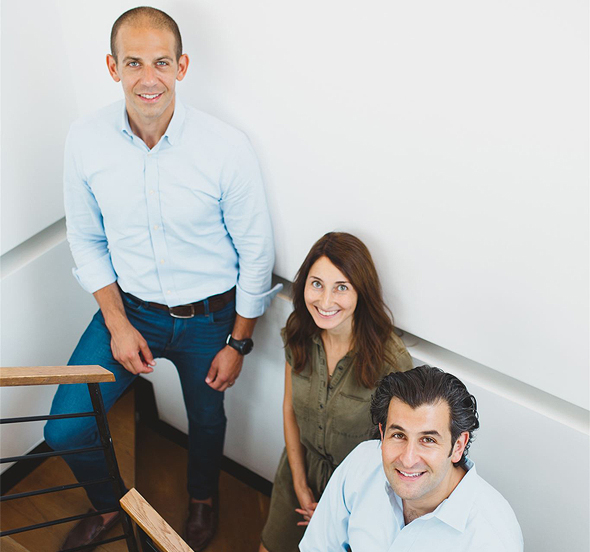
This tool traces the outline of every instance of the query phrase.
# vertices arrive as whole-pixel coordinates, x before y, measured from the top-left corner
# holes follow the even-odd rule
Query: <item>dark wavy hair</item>
[[[464,467],[467,454],[473,438],[473,432],[479,428],[479,423],[476,400],[474,396],[469,393],[466,387],[458,378],[435,367],[424,365],[405,372],[392,373],[384,377],[379,383],[371,401],[371,412],[373,423],[376,427],[374,437],[380,438],[379,423],[385,432],[390,402],[394,398],[399,399],[414,409],[425,404],[431,405],[443,400],[450,406],[450,429],[452,442],[451,455],[454,445],[459,437],[464,431],[470,434],[461,459],[453,465]]]
[[[309,344],[312,337],[320,334],[320,330],[315,323],[305,304],[304,293],[307,278],[312,265],[320,258],[325,256],[342,272],[358,294],[357,304],[353,317],[353,349],[357,383],[367,388],[373,388],[381,375],[382,366],[385,361],[394,366],[394,360],[388,352],[386,346],[394,329],[392,316],[390,311],[383,302],[381,285],[370,253],[362,241],[349,233],[339,232],[331,232],[326,234],[313,245],[295,277],[292,293],[294,309],[287,321],[285,330],[287,346],[291,349],[293,356],[293,369],[297,372],[304,368],[309,359]]]
[[[129,10],[123,13],[115,22],[112,27],[110,41],[111,53],[117,62],[116,38],[121,27],[125,24],[135,25],[145,23],[156,29],[165,29],[171,32],[175,38],[175,48],[176,60],[178,61],[182,54],[182,41],[180,32],[177,24],[172,17],[161,10],[152,7],[140,6]]]

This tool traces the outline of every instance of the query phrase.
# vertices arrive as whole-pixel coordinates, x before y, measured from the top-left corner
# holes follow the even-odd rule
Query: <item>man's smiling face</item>
[[[126,24],[119,29],[116,39],[117,47],[116,52],[117,60],[112,55],[107,56],[107,64],[111,75],[114,80],[122,83],[125,96],[127,111],[132,125],[142,125],[163,122],[168,123],[174,111],[175,97],[175,82],[184,79],[188,65],[188,58],[183,54],[178,61],[176,57],[175,38],[170,30],[154,28],[144,25],[132,25]]]
[[[404,504],[425,512],[434,510],[452,491],[457,484],[458,468],[454,467],[453,462],[460,461],[468,433],[461,434],[456,443],[452,442],[450,427],[450,408],[444,400],[433,404],[426,404],[414,408],[394,397],[390,402],[386,428],[381,428],[383,465],[386,476],[395,493],[404,500]]]

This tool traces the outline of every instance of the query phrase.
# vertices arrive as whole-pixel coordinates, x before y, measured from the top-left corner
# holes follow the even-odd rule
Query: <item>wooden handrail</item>
[[[112,382],[116,380],[113,374],[107,370],[97,365],[91,365],[87,366],[43,366],[21,367],[0,367],[0,387],[13,386],[88,383]]]
[[[123,497],[120,501],[122,507],[133,520],[152,540],[157,547],[163,552],[195,552],[185,542],[139,493],[132,487]]]

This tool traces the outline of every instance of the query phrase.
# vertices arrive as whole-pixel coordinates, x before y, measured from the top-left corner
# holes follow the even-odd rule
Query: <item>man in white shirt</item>
[[[335,471],[321,499],[300,545],[301,552],[331,552],[351,550],[355,552],[523,552],[522,534],[513,510],[504,498],[477,474],[474,464],[466,456],[474,432],[479,426],[476,401],[459,379],[436,368],[422,366],[406,372],[392,373],[381,381],[373,397],[371,411],[374,423],[379,429],[380,439],[361,443]]]
[[[237,381],[244,357],[253,347],[252,335],[257,318],[262,315],[273,293],[270,289],[274,252],[271,224],[258,162],[248,138],[238,130],[183,103],[176,97],[176,83],[184,79],[189,66],[177,24],[165,12],[144,6],[123,13],[113,25],[107,65],[112,80],[122,85],[125,99],[74,122],[67,139],[64,166],[64,188],[67,234],[76,266],[75,275],[82,287],[96,297],[100,308],[77,345],[69,364],[98,364],[113,372],[117,381],[100,386],[107,411],[138,374],[153,372],[156,357],[172,360],[179,374],[189,422],[189,453],[187,485],[190,498],[185,537],[196,552],[205,548],[216,532],[218,481],[226,424],[222,393]],[[103,480],[85,487],[92,506],[100,515],[84,518],[71,531],[62,549],[98,544],[120,514],[101,450],[64,456],[78,481]],[[100,444],[93,418],[51,419],[45,427],[45,441],[57,451],[90,448]],[[51,414],[92,411],[86,388],[62,384],[54,397]]]

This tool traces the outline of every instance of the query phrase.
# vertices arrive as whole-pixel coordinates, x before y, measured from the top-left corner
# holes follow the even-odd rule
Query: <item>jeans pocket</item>
[[[231,300],[228,304],[218,311],[210,314],[210,318],[213,323],[221,325],[231,324],[232,326],[235,319],[236,314],[235,309],[235,302]]]
[[[122,299],[125,309],[134,312],[138,312],[145,308],[142,301],[137,298],[129,296],[129,295],[123,292],[121,294]]]

